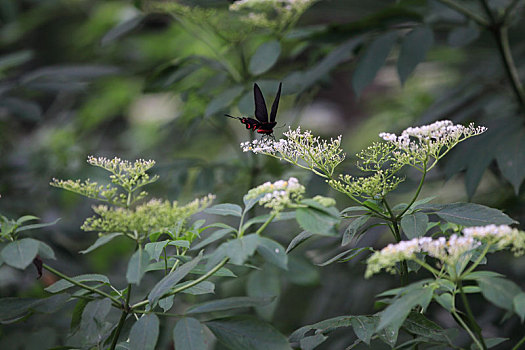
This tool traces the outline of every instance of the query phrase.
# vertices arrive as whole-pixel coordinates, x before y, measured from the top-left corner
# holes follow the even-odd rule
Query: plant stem
[[[482,252],[478,257],[474,263],[464,272],[463,272],[459,278],[460,279],[461,279],[471,273],[481,262],[487,253],[491,246],[490,242],[489,244],[488,242],[487,244]]]
[[[417,199],[421,191],[428,171],[427,166],[427,161],[424,162],[423,173],[421,179],[415,194],[411,201],[408,205],[398,216],[400,218],[406,213]]]
[[[475,336],[472,332],[468,326],[463,320],[460,316],[455,310],[451,310],[452,315],[453,313],[454,318],[461,326],[461,327],[465,329],[469,335],[473,340],[476,344],[480,350],[483,349],[487,349],[483,347],[483,346]]]
[[[525,111],[525,91],[519,79],[519,75],[514,61],[512,55],[509,42],[508,33],[508,25],[510,13],[517,4],[517,1],[508,6],[501,20],[497,19],[491,10],[486,0],[480,0],[481,4],[490,20],[489,24],[484,26],[493,34],[497,44],[498,50],[502,60],[506,73],[517,100],[523,110]]]
[[[274,213],[270,215],[270,216],[266,221],[256,232],[257,235],[261,235],[260,234],[268,225],[274,219],[276,215],[275,213]]]
[[[187,289],[192,287],[205,280],[211,276],[227,263],[230,258],[224,258],[222,261],[205,274],[198,278],[199,279],[194,280],[187,284],[178,288],[174,289],[160,297],[159,300],[168,296],[173,295]],[[144,300],[129,307],[133,310],[139,307],[149,304],[149,300]]]
[[[520,340],[512,349],[513,350],[519,350],[522,344],[523,345],[525,342],[525,334]]]
[[[121,316],[117,325],[110,349],[110,350],[114,350],[116,346],[125,321],[130,311],[129,303],[130,299],[131,291],[131,284],[128,284],[126,291],[127,295],[126,294],[126,299],[124,307],[122,311]]]
[[[485,27],[489,26],[489,22],[484,18],[476,14],[469,9],[465,8],[462,6],[451,0],[438,0],[439,2],[456,11],[462,14],[466,17],[474,21],[481,26]]]
[[[459,288],[462,301],[468,316],[469,322],[477,336],[480,342],[483,347],[483,350],[487,348],[482,335],[481,332],[481,328],[477,323],[471,309],[467,298],[465,293],[463,289],[461,280],[459,280],[457,284]]]
[[[113,304],[120,308],[121,308],[121,301],[116,298],[104,292],[97,289],[84,284],[73,279],[55,269],[44,263],[43,266],[45,269],[67,281],[81,288],[89,291],[93,293],[98,294],[111,300],[112,300]]]

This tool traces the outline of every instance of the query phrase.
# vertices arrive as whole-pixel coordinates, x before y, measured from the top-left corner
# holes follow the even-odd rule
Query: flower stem
[[[523,345],[525,342],[525,334],[512,349],[513,350],[519,350],[522,344]]]
[[[260,235],[261,233],[276,216],[276,214],[274,213],[270,215],[270,216],[266,221],[256,232],[257,235]]]
[[[121,301],[116,298],[104,292],[97,289],[84,284],[73,279],[44,263],[43,266],[45,269],[67,281],[81,288],[110,299],[113,303],[117,307],[121,308]]]

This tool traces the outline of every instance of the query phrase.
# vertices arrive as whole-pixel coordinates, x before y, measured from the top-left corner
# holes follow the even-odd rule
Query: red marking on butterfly
[[[280,83],[276,96],[271,109],[270,115],[268,118],[268,113],[264,97],[258,85],[254,82],[255,118],[241,117],[234,117],[226,113],[225,116],[235,119],[237,119],[249,129],[258,133],[270,136],[273,136],[273,129],[277,124],[275,120],[278,108],[281,92],[282,83]]]

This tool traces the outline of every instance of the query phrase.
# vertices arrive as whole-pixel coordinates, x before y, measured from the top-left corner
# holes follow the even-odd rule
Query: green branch
[[[439,0],[437,1],[452,9],[462,14],[466,17],[472,20],[478,24],[484,27],[488,27],[490,23],[484,18],[471,11],[471,10],[462,6],[451,0]]]

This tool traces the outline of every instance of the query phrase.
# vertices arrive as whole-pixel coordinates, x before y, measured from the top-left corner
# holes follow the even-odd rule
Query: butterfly
[[[273,136],[273,129],[277,124],[275,120],[279,103],[281,92],[282,83],[280,83],[275,99],[272,106],[269,119],[265,100],[261,91],[258,85],[254,82],[255,117],[257,119],[245,117],[234,117],[226,113],[225,116],[235,119],[237,119],[249,129],[258,133],[270,136]]]

